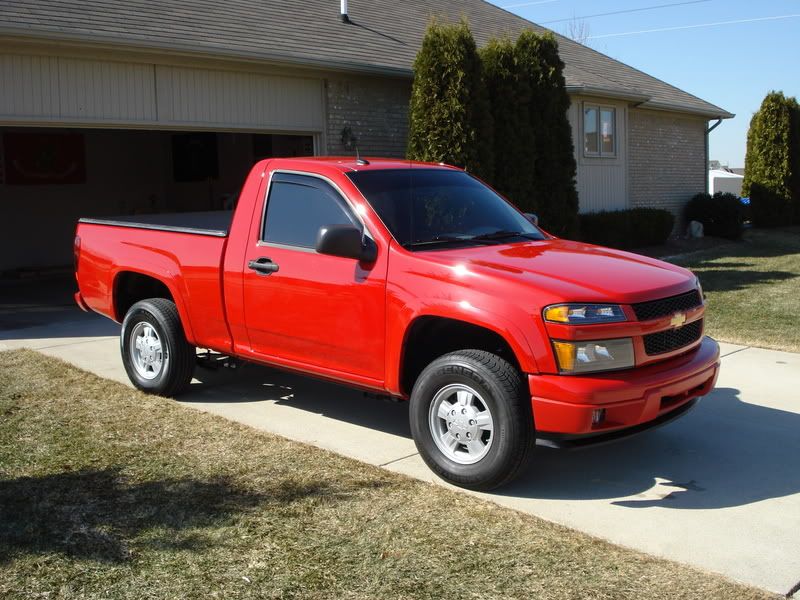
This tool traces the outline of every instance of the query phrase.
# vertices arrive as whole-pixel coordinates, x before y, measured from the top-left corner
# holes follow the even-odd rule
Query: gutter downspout
[[[709,194],[709,177],[708,173],[709,169],[710,154],[710,150],[709,137],[711,132],[715,129],[722,123],[723,119],[722,117],[718,117],[716,123],[707,128],[705,132],[705,161],[706,165],[705,172],[705,192]]]

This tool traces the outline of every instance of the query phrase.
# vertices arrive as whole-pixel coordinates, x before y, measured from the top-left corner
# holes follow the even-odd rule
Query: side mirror
[[[530,222],[536,226],[540,225],[539,224],[539,220],[538,215],[537,215],[533,213],[524,213],[524,215]]]
[[[377,246],[372,239],[364,235],[360,229],[352,225],[326,225],[319,229],[316,244],[316,251],[322,254],[354,259],[365,262],[374,262],[377,257]]]

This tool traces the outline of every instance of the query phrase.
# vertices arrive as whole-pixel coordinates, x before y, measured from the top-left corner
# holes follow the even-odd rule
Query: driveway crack
[[[378,465],[380,467],[385,467],[392,464],[406,459],[414,456],[418,455],[418,452],[415,452],[406,456],[400,457],[396,459],[391,460],[385,463]]]

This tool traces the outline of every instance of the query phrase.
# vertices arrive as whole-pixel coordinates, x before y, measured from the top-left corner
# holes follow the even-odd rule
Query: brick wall
[[[329,155],[352,155],[356,151],[345,149],[342,143],[342,130],[348,126],[358,141],[358,148],[361,155],[400,157],[405,155],[408,131],[408,109],[411,85],[411,80],[374,77],[368,78],[329,79],[326,84],[328,121],[327,150]]]
[[[686,203],[694,194],[705,191],[706,179],[705,134],[707,123],[706,119],[672,113],[632,108],[629,112],[629,194],[631,207],[655,207],[670,210],[678,219],[678,227],[682,229],[681,212]]]

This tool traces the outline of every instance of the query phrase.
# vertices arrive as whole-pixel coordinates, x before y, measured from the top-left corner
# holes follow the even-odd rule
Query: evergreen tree
[[[758,226],[777,226],[789,224],[795,216],[795,209],[792,202],[792,188],[796,187],[799,175],[792,175],[793,168],[798,162],[797,133],[792,131],[793,114],[797,112],[795,99],[787,99],[782,92],[772,91],[764,99],[760,107],[751,120],[747,138],[747,146],[742,194],[750,197],[753,220]],[[793,136],[796,144],[791,144]]]
[[[449,25],[431,21],[414,64],[414,76],[410,105],[410,128],[407,154],[409,159],[452,164],[464,168],[486,179],[491,179],[493,163],[491,155],[493,128],[483,79],[482,66],[474,39],[466,21],[462,20],[459,24]]]
[[[790,116],[790,152],[791,160],[790,165],[791,169],[790,188],[792,200],[795,224],[800,224],[800,104],[795,97],[787,99],[791,111]]]
[[[514,42],[507,38],[491,40],[481,51],[486,86],[494,127],[494,175],[491,183],[501,193],[522,210],[535,213],[534,197],[531,189],[533,184],[532,169],[534,162],[534,134],[530,117],[529,102],[530,94],[529,87],[520,86],[518,66]]]
[[[575,160],[571,126],[567,116],[570,100],[566,90],[563,72],[564,64],[558,53],[558,44],[553,34],[549,32],[542,35],[526,30],[518,38],[515,49],[518,72],[519,100],[523,106],[527,105],[530,122],[534,133],[533,142],[535,159],[530,170],[527,184],[533,204],[544,228],[558,236],[576,237],[578,229],[578,210],[579,206],[576,182],[577,165]]]

